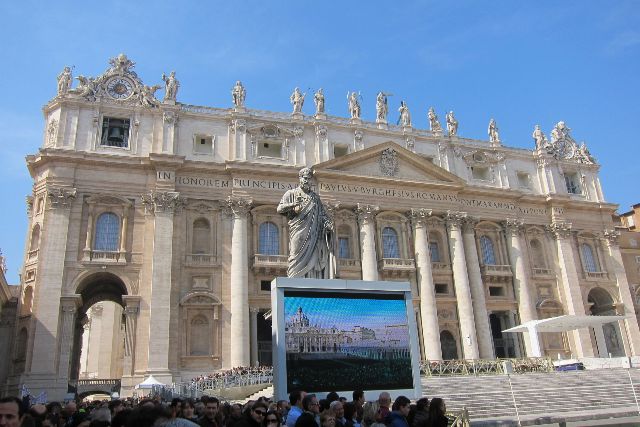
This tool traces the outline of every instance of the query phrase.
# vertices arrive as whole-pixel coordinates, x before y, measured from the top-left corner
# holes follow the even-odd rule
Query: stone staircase
[[[544,419],[556,418],[573,414],[614,414],[640,415],[637,397],[640,398],[640,370],[619,368],[598,370],[502,375],[438,377],[422,377],[423,394],[430,398],[441,397],[445,399],[448,410],[457,411],[467,407],[471,421],[494,420],[490,425],[511,425],[519,419],[522,425],[538,424]],[[496,423],[501,419],[505,423]]]

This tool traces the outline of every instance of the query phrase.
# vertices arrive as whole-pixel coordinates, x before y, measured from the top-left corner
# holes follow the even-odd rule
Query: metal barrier
[[[449,427],[470,427],[470,423],[469,414],[465,406],[463,410],[457,413],[448,412],[446,415],[449,420]]]
[[[164,399],[170,400],[174,397],[183,397],[198,398],[204,395],[211,390],[216,390],[262,384],[271,384],[273,381],[273,371],[271,367],[258,372],[240,373],[225,373],[216,378],[208,378],[186,382],[177,382],[169,386],[161,385],[155,386],[151,389],[154,394],[159,395]]]
[[[505,374],[505,366],[509,366],[512,368],[509,373],[515,373],[517,374],[535,372],[554,372],[554,365],[550,358],[525,358],[521,359],[511,358],[506,359],[483,359],[430,361],[428,360],[421,362],[420,367],[421,374],[427,376],[475,375]]]

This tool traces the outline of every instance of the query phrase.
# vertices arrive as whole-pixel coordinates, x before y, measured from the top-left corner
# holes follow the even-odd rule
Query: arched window
[[[480,236],[480,241],[482,260],[483,265],[496,265],[496,261],[494,247],[492,240],[487,236]]]
[[[38,249],[39,248],[40,234],[40,226],[41,225],[37,224],[32,229],[29,251],[34,251]]]
[[[205,316],[199,315],[191,319],[190,332],[190,349],[189,354],[192,356],[202,356],[210,354],[210,341],[209,324],[208,320]]]
[[[350,238],[351,232],[350,228],[346,225],[341,225],[338,229],[338,257],[340,258],[347,259],[351,258],[350,247]]]
[[[441,261],[441,257],[438,242],[434,241],[430,241],[429,243],[430,257],[432,263],[442,262]]]
[[[211,238],[210,225],[208,220],[204,218],[199,218],[194,221],[193,225],[192,242],[192,254],[211,254]]]
[[[383,258],[400,258],[398,239],[397,233],[394,228],[390,227],[385,227],[382,232],[383,248]]]
[[[280,253],[279,248],[279,232],[278,228],[274,223],[270,222],[264,222],[260,224],[259,231],[259,242],[258,253],[266,255],[277,255]]]
[[[107,212],[100,215],[96,221],[95,230],[95,238],[94,249],[98,251],[117,251],[119,248],[120,222],[119,218],[115,213]]]
[[[546,268],[546,262],[541,243],[538,239],[534,239],[530,241],[530,246],[532,253],[532,260],[534,268]]]
[[[26,327],[23,327],[20,331],[17,338],[16,347],[16,360],[24,360],[26,357],[27,348],[28,334]]]
[[[440,334],[440,340],[442,356],[443,360],[454,360],[458,358],[457,348],[455,339],[451,332],[444,330]]]
[[[590,272],[597,272],[598,269],[595,257],[593,251],[592,247],[586,243],[580,244],[580,248],[582,255],[582,259],[583,259],[585,271]]]

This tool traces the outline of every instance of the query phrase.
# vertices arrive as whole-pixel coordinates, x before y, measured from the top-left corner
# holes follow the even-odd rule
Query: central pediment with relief
[[[312,168],[319,176],[328,177],[337,177],[342,176],[356,178],[374,179],[436,184],[457,187],[465,186],[464,180],[436,165],[429,159],[416,154],[392,142],[387,142],[316,165]]]

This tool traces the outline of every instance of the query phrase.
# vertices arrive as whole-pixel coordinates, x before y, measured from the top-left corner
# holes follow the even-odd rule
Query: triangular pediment
[[[434,164],[431,160],[414,153],[393,142],[387,142],[316,165],[312,167],[318,176],[333,177],[341,175],[361,178],[412,182],[419,183],[428,183],[461,187],[466,184],[461,178]]]

